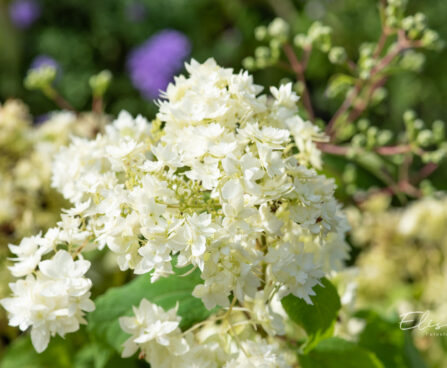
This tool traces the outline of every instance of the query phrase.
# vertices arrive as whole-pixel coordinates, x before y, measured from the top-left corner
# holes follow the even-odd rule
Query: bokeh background
[[[23,86],[24,75],[38,56],[44,55],[53,58],[60,66],[61,71],[58,86],[65,97],[78,109],[89,109],[90,99],[89,76],[107,68],[115,75],[107,98],[108,112],[115,114],[124,108],[136,113],[151,115],[155,110],[152,102],[132,84],[128,61],[133,50],[163,30],[176,30],[187,38],[186,54],[201,61],[213,56],[220,64],[240,69],[244,57],[252,55],[257,44],[252,32],[256,26],[269,23],[276,15],[285,18],[296,32],[305,31],[313,21],[320,20],[332,27],[334,43],[345,46],[354,60],[360,44],[366,41],[376,41],[381,31],[376,1],[336,0],[116,0],[91,1],[67,0],[25,0],[5,1],[0,1],[0,100],[15,97],[23,99],[31,108],[33,115],[43,114],[55,107],[38,92],[27,92]],[[403,112],[410,106],[429,121],[446,117],[447,77],[445,71],[446,49],[441,52],[425,52],[426,64],[420,73],[401,73],[390,81],[387,102],[374,112],[373,118],[390,126],[400,127]],[[330,117],[338,102],[325,98],[324,90],[334,67],[324,56],[314,53],[308,72],[310,88],[319,116]],[[408,14],[420,11],[426,15],[431,28],[440,33],[442,39],[447,39],[447,3],[442,0],[409,0]],[[164,63],[170,63],[169,57],[178,58],[182,53],[165,51],[161,45],[156,46],[145,67],[155,74]],[[257,82],[266,85],[277,82],[285,74],[281,71],[269,70],[260,72],[256,76]],[[173,67],[172,72],[177,73],[179,68]]]
[[[28,91],[22,82],[29,69],[44,64],[56,65],[58,72],[55,85],[62,95],[79,111],[91,110],[91,89],[88,82],[91,76],[105,69],[111,71],[113,78],[105,98],[105,110],[113,116],[124,108],[133,114],[141,114],[150,119],[154,118],[159,90],[165,88],[175,75],[183,71],[183,61],[194,58],[201,62],[213,56],[219,64],[238,70],[242,68],[244,58],[253,55],[259,43],[254,36],[255,27],[269,24],[275,17],[282,17],[289,23],[294,33],[305,32],[314,21],[319,20],[333,28],[333,43],[345,47],[351,59],[357,59],[360,43],[377,41],[381,30],[376,0],[340,0],[108,0],[92,1],[70,0],[0,0],[0,103],[12,98],[21,99],[27,104],[35,122],[57,107],[39,91]],[[417,71],[400,71],[391,77],[387,84],[385,101],[368,110],[367,116],[374,125],[397,132],[403,129],[402,114],[410,108],[429,123],[439,119],[447,121],[447,75],[446,71],[447,47],[440,51],[422,51],[424,65]],[[312,53],[307,72],[309,89],[318,116],[328,121],[337,109],[341,100],[328,98],[326,91],[329,78],[337,71],[337,67],[330,63],[325,54],[316,51]],[[447,0],[408,0],[408,14],[419,12],[426,14],[428,25],[439,33],[442,40],[447,40]],[[294,76],[280,69],[270,68],[254,72],[256,82],[264,86],[275,85],[287,78],[293,80]],[[342,174],[346,164],[343,158],[328,158],[327,172],[342,184]],[[447,173],[444,163],[431,179],[437,190],[447,190]],[[9,345],[13,332],[6,331],[4,311],[0,310],[2,350]],[[432,367],[445,367],[442,350],[447,349],[445,339],[440,342]],[[366,188],[377,183],[375,178],[359,170],[358,185]],[[350,197],[341,184],[338,196],[347,206],[351,204]],[[353,243],[353,265],[365,248]],[[114,284],[123,283],[128,275],[114,280]],[[6,252],[6,244],[1,244],[2,254]],[[403,205],[393,200],[392,205]],[[427,347],[428,355],[433,354]]]

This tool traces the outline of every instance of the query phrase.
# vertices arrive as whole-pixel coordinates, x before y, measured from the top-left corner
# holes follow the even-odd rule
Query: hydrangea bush
[[[76,138],[58,153],[53,168],[52,184],[74,205],[62,214],[60,222],[44,234],[24,239],[10,250],[16,255],[11,271],[20,280],[10,285],[14,295],[1,302],[10,314],[10,323],[24,330],[31,328],[31,338],[37,351],[44,351],[51,337],[75,331],[85,322],[84,314],[95,309],[90,297],[91,281],[85,276],[90,264],[83,256],[84,252],[106,248],[115,254],[120,270],[132,269],[137,274],[150,273],[151,283],[173,274],[175,268],[184,269],[185,275],[198,269],[202,280],[192,291],[192,296],[201,299],[206,309],[225,308],[225,314],[213,313],[205,325],[212,325],[218,320],[229,323],[230,338],[216,331],[217,345],[199,344],[193,333],[185,334],[178,328],[180,320],[174,309],[166,311],[144,299],[134,311],[136,317],[124,317],[119,320],[124,331],[133,335],[124,345],[123,357],[140,350],[152,366],[171,366],[190,361],[182,355],[216,355],[215,365],[265,359],[276,365],[283,358],[273,340],[284,333],[282,310],[274,311],[272,305],[289,295],[310,304],[324,276],[335,270],[341,270],[349,248],[344,239],[348,225],[334,196],[334,182],[314,170],[322,164],[313,139],[322,135],[298,116],[296,105],[298,98],[289,85],[271,88],[272,98],[268,98],[247,72],[234,73],[231,69],[220,68],[211,58],[203,64],[193,61],[187,67],[189,77],[180,76],[167,89],[159,105],[157,119],[150,123],[142,117],[133,118],[125,111],[94,140]],[[253,330],[247,341],[233,331],[233,309],[247,313],[236,325],[249,324]],[[267,335],[255,333],[259,326]]]

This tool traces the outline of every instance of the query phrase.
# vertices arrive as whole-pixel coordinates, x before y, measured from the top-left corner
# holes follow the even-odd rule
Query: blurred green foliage
[[[146,103],[132,86],[126,73],[125,60],[130,50],[161,29],[172,28],[182,31],[191,39],[193,46],[192,56],[202,61],[208,57],[215,57],[219,63],[240,69],[242,58],[252,54],[257,44],[252,32],[257,25],[266,24],[279,14],[289,21],[294,33],[305,31],[313,21],[320,20],[333,28],[334,45],[343,45],[351,58],[356,59],[359,45],[364,41],[376,41],[380,33],[380,23],[376,1],[338,0],[162,0],[139,0],[146,10],[140,22],[128,18],[128,7],[136,1],[120,0],[89,1],[69,0],[58,1],[40,0],[43,15],[30,29],[23,31],[15,29],[8,19],[8,2],[3,0],[0,4],[0,42],[2,49],[0,56],[0,101],[12,96],[22,98],[31,106],[32,112],[37,115],[44,113],[54,107],[38,92],[29,92],[24,89],[22,80],[33,58],[40,54],[46,54],[56,59],[62,66],[63,76],[59,82],[60,91],[77,109],[88,109],[91,92],[88,83],[90,76],[104,69],[110,70],[114,77],[108,97],[108,111],[115,114],[124,107],[133,113],[154,114],[153,103]],[[396,129],[402,128],[402,113],[410,107],[430,122],[447,116],[447,108],[443,102],[447,96],[447,76],[443,71],[447,49],[440,52],[424,52],[426,62],[421,72],[410,72],[400,73],[388,83],[389,93],[385,103],[378,106],[371,115],[375,122]],[[328,98],[325,94],[328,79],[337,69],[323,55],[317,52],[312,55],[307,74],[311,93],[318,115],[329,118],[337,107],[339,101]],[[440,33],[442,39],[447,39],[447,3],[442,0],[409,0],[408,13],[420,11],[427,15],[427,24]],[[256,74],[258,82],[263,84],[276,83],[284,75],[283,71],[267,70]]]

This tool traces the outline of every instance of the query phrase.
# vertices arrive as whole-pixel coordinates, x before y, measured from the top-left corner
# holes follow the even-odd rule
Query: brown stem
[[[352,72],[356,72],[357,68],[357,66],[355,62],[350,59],[349,60],[348,58],[347,63],[348,66],[351,71]]]
[[[387,28],[383,27],[382,32],[376,49],[374,52],[373,56],[374,58],[378,58],[382,52],[388,38],[388,32]]]
[[[67,102],[61,95],[58,94],[54,96],[54,100],[57,105],[62,109],[63,109],[77,113],[77,112],[72,105]]]
[[[402,145],[398,146],[384,146],[375,148],[373,151],[381,155],[387,156],[400,154],[412,152],[413,148],[409,145]],[[320,150],[326,153],[337,155],[347,155],[352,148],[348,146],[340,146],[329,143],[320,142],[316,144]]]
[[[43,88],[43,92],[49,99],[53,100],[60,109],[62,109],[74,112],[78,115],[78,113],[69,102],[64,99],[52,85],[48,84]]]
[[[404,30],[398,30],[398,42],[396,46],[381,59],[380,59],[375,67],[371,69],[370,81],[374,80],[374,77],[380,73],[404,50],[413,47],[421,47],[422,45],[420,41],[411,41],[407,39]],[[362,93],[365,86],[361,80],[358,80],[353,91],[347,95],[344,101],[327,125],[326,132],[332,140],[335,136],[335,132],[334,128],[337,120],[349,110],[356,99]],[[385,45],[390,31],[385,27],[382,32],[376,49],[373,56],[378,59]],[[351,114],[348,118],[348,123],[352,122],[360,116],[363,111],[367,108],[368,102],[364,101],[360,106],[361,108]],[[386,78],[381,78],[371,86],[370,97],[374,91],[386,82]]]
[[[93,97],[92,104],[92,111],[96,113],[101,114],[103,111],[103,99],[100,97]]]
[[[346,97],[342,104],[333,116],[329,122],[326,128],[326,134],[333,140],[335,133],[335,124],[341,116],[345,114],[348,110],[361,91],[363,82],[360,79],[356,84],[354,88]]]
[[[410,172],[410,168],[413,161],[413,156],[411,152],[408,152],[405,156],[402,164],[399,169],[399,181],[408,181],[410,180],[409,176]]]
[[[415,176],[412,181],[416,184],[420,183],[423,180],[431,175],[439,166],[438,164],[431,162],[427,164],[415,175]]]
[[[340,107],[329,122],[326,128],[326,132],[333,140],[335,133],[334,128],[335,124],[340,117],[350,109],[352,105],[356,98],[360,95],[364,88],[364,84],[362,80],[358,80],[352,92],[348,94],[348,95]],[[400,45],[394,48],[371,70],[371,74],[370,79],[373,80],[375,76],[379,73],[391,63],[394,59],[405,47]],[[384,84],[386,80],[381,79],[375,83],[379,84],[373,84],[374,90],[378,88],[382,83]],[[358,114],[358,112],[353,114],[347,122],[353,122],[352,117],[358,117],[362,113]],[[367,106],[366,102],[363,108],[362,106],[361,113],[365,110]]]
[[[357,204],[360,204],[365,201],[373,195],[383,193],[381,194],[385,194],[392,195],[402,193],[406,194],[410,196],[418,198],[422,196],[422,192],[417,188],[407,181],[404,180],[399,182],[394,185],[387,186],[387,187],[376,190],[369,192],[367,196],[361,199],[356,200]]]
[[[345,146],[340,146],[328,143],[318,142],[317,147],[323,152],[335,155],[339,155],[342,156],[347,155],[350,148],[351,147]]]
[[[298,60],[294,51],[292,47],[288,42],[283,45],[283,49],[288,60],[292,68],[295,73],[298,80],[302,83],[303,87],[303,94],[302,94],[304,106],[308,114],[310,120],[313,121],[315,120],[315,116],[310,97],[304,74],[305,69],[302,63]]]
[[[412,146],[408,145],[403,145],[399,146],[386,146],[378,147],[374,150],[378,153],[382,155],[393,155],[407,153],[411,152],[413,150]]]
[[[303,73],[306,69],[310,58],[310,55],[312,50],[312,46],[308,46],[303,49],[303,54],[302,63]]]
[[[367,108],[372,97],[377,89],[383,86],[386,82],[387,78],[383,77],[371,85],[368,92],[367,91],[365,100],[361,101],[357,104],[355,105],[353,110],[352,110],[348,116],[347,121],[349,123],[356,121],[362,114],[366,109]]]

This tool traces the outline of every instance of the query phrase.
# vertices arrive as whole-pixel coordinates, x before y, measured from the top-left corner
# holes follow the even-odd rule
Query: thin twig
[[[309,120],[313,121],[315,120],[315,116],[310,97],[306,81],[304,74],[305,69],[303,65],[297,58],[292,46],[288,43],[283,44],[283,49],[288,60],[292,68],[295,73],[298,80],[302,83],[303,87],[303,94],[302,94],[304,106],[309,116]]]
[[[412,181],[416,184],[420,183],[423,180],[431,175],[434,171],[438,169],[439,165],[435,163],[431,162],[427,164],[415,175],[415,176]]]
[[[353,109],[348,116],[347,121],[349,123],[356,121],[362,114],[366,109],[368,107],[369,103],[373,96],[375,91],[379,88],[380,88],[386,83],[387,79],[386,77],[383,77],[371,85],[368,92],[366,94],[366,99],[356,104]]]
[[[53,97],[52,96],[53,100],[61,109],[70,111],[76,113],[78,113],[76,109],[66,100],[59,94],[57,92]]]
[[[407,153],[413,151],[413,147],[410,145],[400,145],[396,146],[387,146],[377,147],[372,150],[379,154],[384,156],[388,156]],[[323,142],[318,142],[317,145],[320,150],[326,153],[337,155],[343,155],[341,156],[347,155],[350,151],[354,149],[353,147],[349,146],[341,146]],[[356,149],[359,150],[360,148]]]
[[[362,89],[363,81],[359,80],[356,84],[353,90],[350,91],[342,104],[333,116],[329,122],[326,128],[326,134],[332,139],[335,133],[335,124],[341,116],[345,114],[359,94]]]
[[[403,51],[412,47],[421,47],[422,45],[420,41],[411,41],[407,39],[404,30],[398,30],[398,44],[390,50],[382,59],[378,60],[376,66],[372,68],[369,81],[374,81],[370,91],[368,96],[372,96],[374,91],[386,82],[386,77],[375,81],[374,78],[379,74]],[[365,85],[362,80],[358,80],[354,88],[346,97],[344,101],[327,125],[326,129],[326,133],[332,140],[335,135],[335,125],[339,118],[345,114],[352,106],[358,96],[360,96],[368,84]],[[378,59],[386,43],[389,33],[388,29],[384,28],[383,30],[376,49],[373,56]],[[365,101],[359,106],[361,107],[358,111],[353,113],[348,116],[348,123],[355,121],[367,107],[368,103]]]

